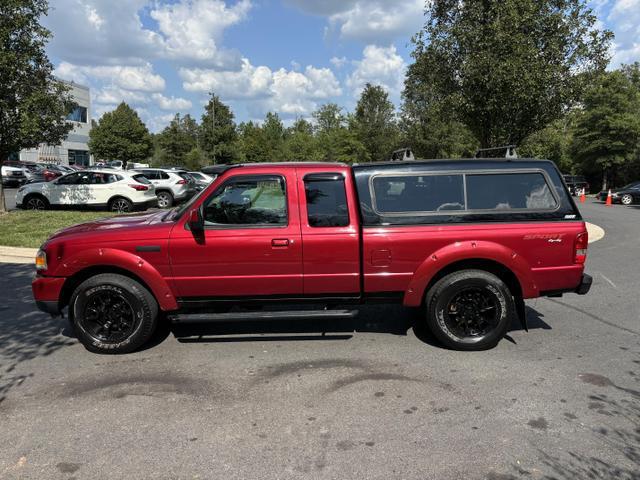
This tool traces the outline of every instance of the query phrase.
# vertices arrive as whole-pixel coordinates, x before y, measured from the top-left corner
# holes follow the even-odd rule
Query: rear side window
[[[147,177],[143,174],[135,174],[137,175],[133,175],[132,177],[136,182],[147,185],[151,184],[151,183]]]
[[[495,173],[490,174],[467,174],[466,178],[468,210],[506,210],[521,209],[546,210],[555,208],[557,203],[542,173]]]
[[[453,174],[451,175],[423,175],[385,176],[373,177],[373,189],[375,196],[375,204],[377,211],[384,214],[391,213],[409,213],[465,210],[463,174]]]
[[[391,176],[387,175],[373,176],[372,183],[374,210],[383,215],[407,215],[488,212],[518,210],[553,210],[559,206],[551,190],[544,175],[538,172],[484,172],[482,173],[466,173],[421,175],[413,174]]]
[[[349,218],[344,178],[340,175],[309,175],[304,178],[309,227],[343,227],[349,225]]]

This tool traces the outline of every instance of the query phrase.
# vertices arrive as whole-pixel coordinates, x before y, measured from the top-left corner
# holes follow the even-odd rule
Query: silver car
[[[155,187],[156,194],[158,201],[159,208],[168,208],[177,203],[190,199],[196,192],[196,182],[185,170],[178,170],[155,168],[144,168],[142,169],[129,170],[130,172],[134,171],[143,174]]]

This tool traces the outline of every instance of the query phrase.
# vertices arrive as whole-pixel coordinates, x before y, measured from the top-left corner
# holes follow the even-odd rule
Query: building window
[[[69,165],[75,165],[87,167],[90,166],[90,157],[88,151],[76,150],[68,150],[68,159]]]
[[[87,108],[80,106],[76,106],[72,111],[67,117],[67,120],[82,123],[87,123]]]

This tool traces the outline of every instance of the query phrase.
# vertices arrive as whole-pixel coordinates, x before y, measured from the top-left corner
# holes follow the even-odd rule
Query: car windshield
[[[640,182],[633,182],[629,184],[628,184],[621,188],[621,190],[625,190],[635,188],[640,186]]]

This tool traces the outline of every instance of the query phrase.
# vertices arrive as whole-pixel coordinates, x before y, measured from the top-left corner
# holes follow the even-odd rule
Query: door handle
[[[290,242],[289,241],[288,239],[272,239],[272,247],[288,247]]]

